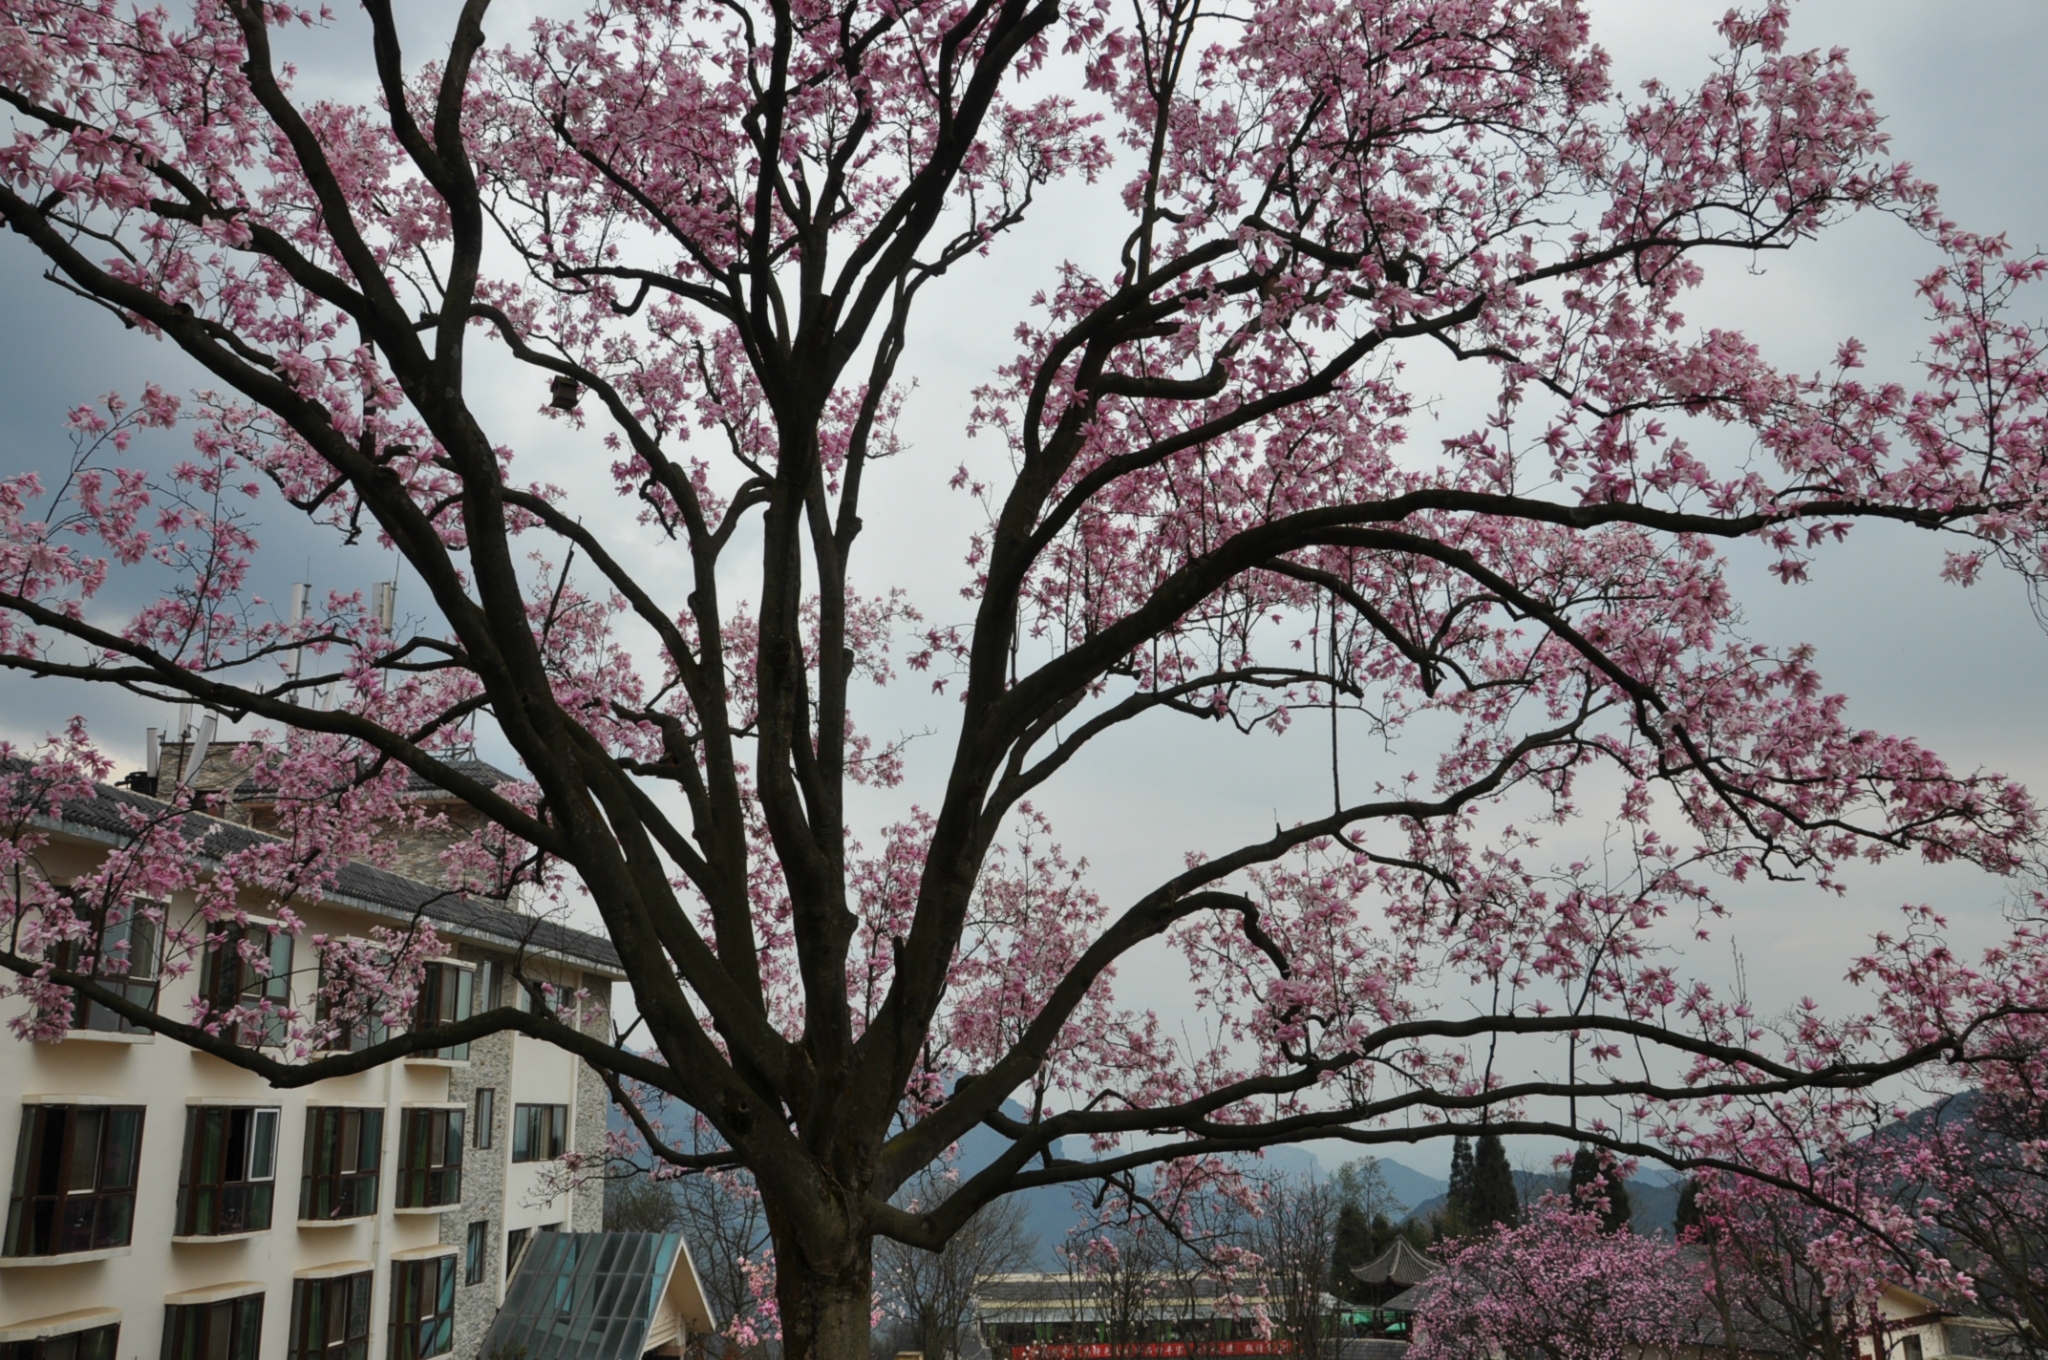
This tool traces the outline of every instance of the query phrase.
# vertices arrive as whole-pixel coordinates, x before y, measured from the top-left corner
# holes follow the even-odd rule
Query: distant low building
[[[1259,1299],[1265,1291],[1261,1280],[1245,1279],[1226,1284],[1199,1274],[1132,1273],[1113,1279],[1063,1272],[1026,1272],[990,1276],[976,1290],[974,1323],[977,1336],[994,1360],[1203,1360],[1207,1357],[1285,1356],[1296,1353],[1293,1344],[1262,1323]]]
[[[1876,1360],[1938,1360],[1942,1357],[1998,1357],[2009,1353],[2013,1333],[2009,1323],[1985,1315],[1961,1301],[1945,1302],[1900,1286],[1888,1286],[1877,1300],[1878,1319],[1859,1342],[1858,1353]]]

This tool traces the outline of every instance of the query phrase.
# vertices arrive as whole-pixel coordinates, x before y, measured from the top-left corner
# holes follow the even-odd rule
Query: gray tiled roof
[[[260,801],[275,793],[274,770],[260,763],[253,769],[242,769],[231,789],[224,780],[212,781],[206,772],[220,762],[224,774],[236,774],[234,755],[245,744],[226,740],[205,750],[199,769],[201,786],[216,792],[228,793],[239,800]],[[488,789],[519,782],[519,777],[473,755],[440,755],[441,766]],[[404,794],[454,797],[418,771],[407,768],[402,770]],[[164,743],[163,754],[169,762],[181,768],[191,743]]]
[[[408,921],[421,915],[457,937],[514,950],[523,949],[555,954],[615,975],[622,975],[620,956],[610,939],[449,891],[357,860],[342,866],[326,896],[337,903]],[[56,827],[105,841],[125,841],[130,833],[130,811],[159,816],[169,811],[167,804],[130,790],[97,783],[94,798],[65,803]],[[184,813],[180,829],[211,860],[279,838],[266,833],[198,813]],[[16,759],[0,763],[0,774],[24,772],[27,762]]]
[[[1439,1270],[1439,1263],[1413,1247],[1405,1237],[1396,1237],[1390,1246],[1372,1260],[1352,1269],[1351,1274],[1359,1281],[1369,1284],[1391,1283],[1411,1287],[1429,1278]]]

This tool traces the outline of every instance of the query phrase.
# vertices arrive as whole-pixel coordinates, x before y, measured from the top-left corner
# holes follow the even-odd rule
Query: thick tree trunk
[[[777,1255],[777,1294],[783,1343],[783,1360],[870,1360],[873,1290],[872,1244],[864,1239],[845,1253],[843,1268],[826,1274],[812,1266],[805,1252],[779,1247]]]

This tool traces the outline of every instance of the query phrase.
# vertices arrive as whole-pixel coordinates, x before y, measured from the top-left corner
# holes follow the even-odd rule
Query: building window
[[[294,1282],[287,1360],[366,1360],[370,1325],[372,1273],[365,1271],[355,1274]]]
[[[0,1360],[117,1360],[119,1323],[48,1337],[0,1344]]]
[[[2,1255],[10,1257],[44,1256],[129,1246],[131,1239],[143,1111],[140,1107],[99,1107],[37,1104],[24,1107]]]
[[[473,1286],[484,1282],[486,1277],[490,1220],[476,1220],[468,1226],[465,1250],[465,1285]]]
[[[263,1305],[263,1295],[258,1293],[221,1301],[194,1305],[167,1305],[161,1360],[259,1360]]]
[[[472,1012],[474,972],[469,966],[450,960],[440,960],[425,965],[414,1015],[414,1026],[421,1028],[469,1019]],[[469,1044],[465,1043],[431,1051],[430,1056],[446,1060],[467,1061]]]
[[[517,1268],[531,1232],[530,1228],[520,1228],[508,1231],[506,1238],[505,1269],[508,1281]]]
[[[420,1360],[449,1353],[453,1349],[452,1342],[456,1271],[456,1256],[449,1254],[426,1259],[394,1262],[392,1276],[388,1360]]]
[[[212,1026],[223,1016],[238,1009],[261,1012],[243,1017],[232,1027],[231,1038],[243,1046],[282,1046],[287,1022],[281,1012],[289,1006],[293,936],[261,924],[236,925],[226,922],[209,932],[209,944],[202,962],[198,992],[205,1006],[201,1023]]]
[[[478,1013],[494,1009],[500,1004],[501,979],[503,975],[501,962],[494,959],[485,959],[476,964],[473,1004],[473,1010]]]
[[[426,1208],[453,1205],[460,1202],[464,1112],[458,1109],[407,1109],[402,1111],[397,1205],[401,1208]]]
[[[196,1107],[188,1110],[175,1235],[182,1236],[215,1236],[268,1230],[271,1225],[276,1172],[279,1113],[278,1108]]]
[[[516,1163],[558,1159],[566,1151],[567,1105],[517,1104],[512,1123],[512,1161]]]
[[[76,899],[71,906],[90,931],[84,939],[60,942],[49,954],[54,967],[88,976],[133,1004],[155,1011],[158,999],[161,959],[161,921],[144,912],[161,913],[161,904],[132,900],[113,906],[102,905],[96,912]],[[80,994],[73,996],[69,1028],[74,1031],[146,1033],[147,1029]]]
[[[475,1146],[479,1149],[492,1149],[495,1109],[495,1088],[483,1087],[475,1091],[475,1127],[474,1132]]]
[[[549,999],[548,984],[537,978],[529,978],[514,974],[513,979],[514,1005],[517,1010],[527,1013],[551,1014],[553,1009]]]
[[[307,1112],[307,1129],[298,1217],[304,1221],[332,1221],[367,1216],[377,1212],[384,1112],[380,1109],[310,1107]]]

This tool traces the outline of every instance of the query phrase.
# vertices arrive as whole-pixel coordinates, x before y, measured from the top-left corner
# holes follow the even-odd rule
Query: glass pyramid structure
[[[672,1338],[649,1334],[657,1330],[673,1332],[673,1322],[656,1329],[663,1299],[680,1259],[688,1260],[680,1233],[611,1232],[589,1233],[545,1232],[533,1236],[507,1286],[505,1298],[480,1348],[480,1360],[638,1360],[646,1350]]]

